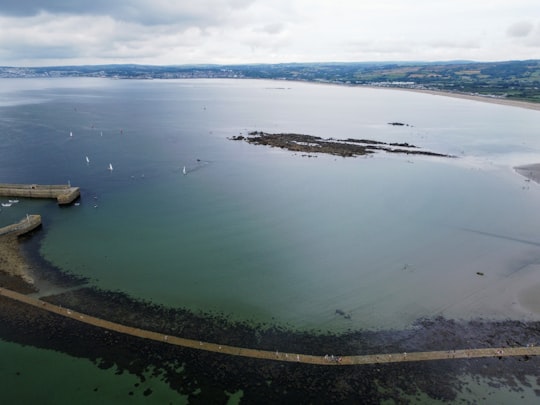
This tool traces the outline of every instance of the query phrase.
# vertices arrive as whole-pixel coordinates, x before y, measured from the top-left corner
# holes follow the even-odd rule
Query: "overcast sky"
[[[0,66],[31,66],[116,63],[165,64],[217,63],[221,64],[344,61],[437,61],[462,59],[489,61],[540,58],[540,0],[83,0],[0,0]]]

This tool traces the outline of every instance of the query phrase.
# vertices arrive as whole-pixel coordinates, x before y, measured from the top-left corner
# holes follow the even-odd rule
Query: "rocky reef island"
[[[245,141],[251,144],[260,145],[265,145],[285,149],[294,152],[300,152],[309,157],[317,156],[315,154],[327,154],[344,157],[353,157],[366,155],[381,151],[389,153],[394,153],[412,155],[420,155],[440,157],[453,157],[455,156],[425,150],[408,143],[388,143],[380,141],[365,139],[355,139],[351,138],[340,140],[331,138],[325,139],[317,136],[293,133],[279,133],[273,134],[260,131],[252,131],[246,136],[240,135],[229,138],[232,140]],[[390,125],[406,125],[399,123],[390,123]]]

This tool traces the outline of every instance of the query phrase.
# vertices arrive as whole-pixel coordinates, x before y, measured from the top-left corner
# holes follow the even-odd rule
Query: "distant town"
[[[189,65],[167,66],[137,65],[97,65],[42,67],[0,67],[0,78],[55,77],[97,77],[123,79],[168,79],[191,78],[240,78],[314,82],[356,86],[374,86],[431,90],[470,94],[540,103],[540,60],[527,60],[525,61],[481,62],[463,61],[441,62],[376,62],[354,63],[294,63],[272,64],[222,65]]]

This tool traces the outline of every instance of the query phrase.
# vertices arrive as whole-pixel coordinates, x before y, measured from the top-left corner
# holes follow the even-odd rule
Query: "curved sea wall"
[[[17,223],[13,224],[0,228],[0,236],[10,234],[18,236],[22,235],[31,231],[40,226],[42,222],[40,215],[27,215],[26,217]]]

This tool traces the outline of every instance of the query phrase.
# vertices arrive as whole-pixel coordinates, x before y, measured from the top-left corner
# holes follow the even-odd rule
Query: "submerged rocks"
[[[407,127],[411,125],[405,123],[399,122],[390,122],[387,124],[394,126],[407,126]]]
[[[466,373],[515,391],[537,374],[540,357],[502,357],[377,364],[358,366],[330,367],[238,357],[180,347],[105,330],[0,297],[0,339],[61,351],[72,356],[88,358],[101,368],[115,368],[118,373],[129,372],[139,377],[142,384],[151,372],[182,395],[188,395],[193,402],[200,401],[207,403],[226,402],[227,393],[243,391],[242,402],[251,403],[331,403],[376,403],[387,402],[406,403],[420,393],[432,399],[454,402],[464,387],[461,376]],[[354,331],[338,334],[299,331],[268,325],[234,322],[219,314],[197,314],[185,309],[175,309],[133,299],[123,293],[82,288],[47,298],[47,301],[132,326],[185,337],[199,338],[221,343],[275,351],[325,355],[332,359],[345,355],[366,354],[411,353],[415,351],[448,350],[472,348],[526,346],[540,341],[539,322],[499,321],[455,321],[440,317],[420,320],[408,330]],[[335,309],[335,315],[344,317],[349,314],[342,309]],[[150,389],[141,390],[144,397],[154,395]]]
[[[334,155],[344,157],[350,157],[366,155],[379,151],[391,153],[422,155],[444,157],[453,157],[449,155],[423,150],[415,146],[407,143],[388,143],[374,140],[349,138],[345,140],[325,139],[316,136],[292,133],[281,133],[273,134],[260,131],[254,131],[245,136],[240,135],[229,138],[233,140],[245,141],[251,144],[264,145],[280,148],[295,152],[302,152],[306,154],[318,153]]]

